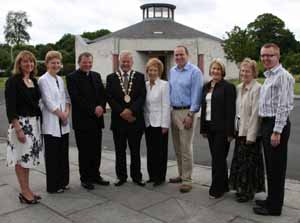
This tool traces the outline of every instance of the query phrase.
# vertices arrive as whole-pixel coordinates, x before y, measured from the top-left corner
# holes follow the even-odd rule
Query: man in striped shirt
[[[270,43],[264,45],[261,49],[260,54],[261,60],[266,70],[264,74],[266,78],[264,83],[261,89],[259,103],[259,115],[262,119],[262,123],[261,127],[265,157],[266,169],[268,185],[268,194],[266,200],[256,200],[257,207],[253,208],[254,213],[261,215],[270,215],[277,216],[281,215],[282,208],[284,200],[284,189],[287,161],[287,155],[288,141],[290,133],[290,127],[289,114],[293,108],[294,88],[294,78],[288,71],[283,68],[279,61],[280,57],[280,49],[276,44]]]

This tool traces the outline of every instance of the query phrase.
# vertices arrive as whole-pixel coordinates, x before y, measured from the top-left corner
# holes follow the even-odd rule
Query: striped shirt
[[[267,70],[264,74],[266,78],[261,88],[260,94],[259,105],[259,116],[264,117],[275,117],[275,124],[273,130],[273,132],[281,133],[283,129],[287,122],[288,117],[290,113],[293,108],[294,92],[294,87],[295,81],[292,75],[280,65],[279,65],[269,70]]]

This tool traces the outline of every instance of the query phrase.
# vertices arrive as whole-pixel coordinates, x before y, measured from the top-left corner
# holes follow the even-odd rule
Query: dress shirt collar
[[[190,70],[191,66],[190,67],[190,62],[187,62],[183,68],[182,69],[178,67],[178,65],[175,66],[175,70],[178,71],[186,71]]]
[[[120,72],[123,77],[125,73],[122,69],[119,69]],[[125,72],[129,75],[132,71],[132,69],[131,69],[127,72]]]
[[[48,72],[46,72],[47,76],[52,79],[55,80],[57,80],[57,77],[52,75]]]
[[[269,70],[265,71],[264,74],[265,77],[270,77],[268,76],[273,75],[277,73],[282,67],[281,63],[280,65],[279,63],[278,65]]]

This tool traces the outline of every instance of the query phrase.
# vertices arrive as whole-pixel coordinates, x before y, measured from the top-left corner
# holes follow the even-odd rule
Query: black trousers
[[[165,181],[166,174],[167,170],[168,152],[168,133],[164,134],[162,134],[162,128],[160,127],[154,127],[150,126],[148,127],[147,127],[145,132],[147,149],[147,168],[149,176],[149,179],[154,181],[155,182]]]
[[[141,166],[140,155],[140,147],[141,139],[143,134],[143,130],[138,130],[118,129],[112,129],[115,148],[116,162],[116,175],[119,180],[127,180],[127,173],[126,154],[127,142],[129,146],[131,160],[130,167],[130,176],[134,181],[138,181],[142,180]]]
[[[284,200],[284,189],[286,173],[287,161],[288,140],[290,135],[290,121],[288,120],[286,125],[283,129],[281,135],[280,144],[274,148],[271,144],[271,137],[275,123],[275,118],[263,118],[262,125],[262,134],[265,159],[267,178],[268,189],[267,204],[268,209],[272,211],[281,213]]]
[[[83,131],[75,130],[75,137],[79,155],[79,166],[80,178],[81,182],[86,182],[91,183],[100,178],[100,169],[102,145],[102,129],[97,129],[99,130],[89,131]]]
[[[47,191],[51,193],[51,192],[55,192],[60,189],[68,185],[69,183],[69,134],[65,134],[60,137],[55,137],[51,135],[46,134],[44,135],[45,151],[45,155],[46,177],[46,181]]]
[[[208,134],[208,139],[209,145],[212,161],[212,182],[210,187],[209,194],[213,196],[220,196],[224,193],[229,191],[228,178],[228,174],[227,157],[229,150],[230,144],[227,139],[227,136],[222,132],[217,132],[209,131]]]

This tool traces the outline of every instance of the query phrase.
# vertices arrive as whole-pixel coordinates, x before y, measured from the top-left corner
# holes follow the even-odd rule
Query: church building
[[[140,7],[142,11],[143,19],[142,21],[130,26],[112,33],[93,40],[85,39],[76,35],[75,48],[76,46],[76,59],[80,53],[87,51],[94,55],[94,65],[93,70],[100,72],[104,83],[107,75],[118,69],[118,56],[121,51],[126,50],[132,52],[134,61],[134,69],[141,72],[145,73],[145,66],[150,57],[157,57],[164,63],[165,69],[163,76],[165,80],[169,70],[174,64],[173,50],[178,45],[183,45],[188,48],[190,56],[189,61],[196,65],[201,69],[205,76],[205,80],[209,79],[208,70],[209,72],[209,65],[213,58],[220,58],[225,62],[226,70],[226,78],[231,79],[238,78],[238,68],[236,64],[230,61],[226,60],[224,51],[222,47],[222,40],[216,37],[197,30],[176,22],[174,19],[176,6],[171,4],[155,3],[145,4]]]

